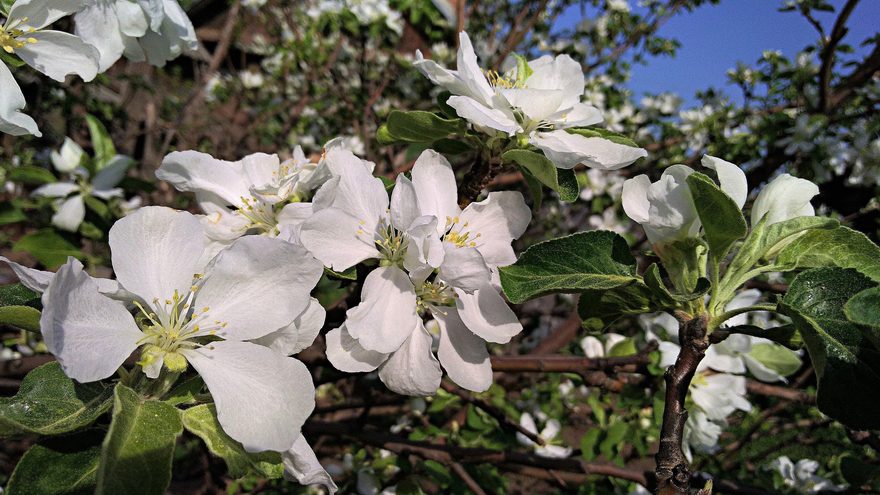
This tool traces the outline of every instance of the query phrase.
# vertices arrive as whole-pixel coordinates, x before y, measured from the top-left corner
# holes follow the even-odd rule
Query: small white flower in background
[[[242,3],[243,6],[252,10],[257,10],[262,7],[266,5],[267,0],[244,0]]]
[[[241,82],[243,87],[247,89],[257,89],[263,86],[265,81],[263,75],[258,72],[255,72],[250,70],[246,70],[239,73],[239,78]]]
[[[526,430],[540,437],[546,443],[543,446],[539,445],[526,436],[521,433],[516,433],[517,441],[524,446],[533,447],[537,456],[552,458],[568,458],[574,450],[570,448],[560,445],[554,445],[550,443],[554,441],[559,442],[558,437],[561,431],[561,425],[559,421],[555,419],[546,419],[544,423],[544,427],[539,434],[533,417],[529,412],[524,412],[520,417],[519,424]]]
[[[153,0],[145,1],[123,0],[84,0],[74,17],[76,34],[89,44],[95,47],[100,54],[100,71],[105,71],[124,55],[130,60],[137,62],[146,61],[153,65],[160,66],[184,53],[194,52],[199,46],[193,25],[176,0]]]
[[[68,33],[45,29],[50,24],[77,11],[81,5],[79,1],[63,2],[48,0],[17,0],[10,6],[8,14],[0,23],[0,47],[5,53],[19,58],[31,67],[58,82],[64,82],[65,76],[72,74],[78,75],[85,81],[91,81],[99,71],[98,61],[99,55],[96,49],[78,37]],[[36,123],[31,117],[21,112],[26,104],[23,94],[9,69],[4,62],[0,62],[0,132],[16,135],[30,134],[41,137]]]
[[[819,467],[819,462],[809,459],[804,459],[800,460],[795,464],[788,456],[780,456],[767,466],[768,469],[774,470],[780,474],[786,487],[791,488],[793,492],[800,494],[814,494],[822,492],[839,492],[843,491],[847,488],[846,484],[838,485],[827,479],[815,474]]]
[[[390,202],[382,181],[354,163],[315,193],[315,214],[303,223],[299,240],[328,266],[340,272],[368,259],[379,259],[379,267],[370,272],[364,283],[360,304],[348,310],[345,324],[327,334],[327,355],[333,365],[344,372],[364,372],[379,369],[379,377],[392,391],[412,395],[430,395],[438,389],[442,375],[441,363],[452,380],[468,390],[484,391],[491,385],[492,373],[485,341],[506,343],[523,328],[503,299],[496,284],[496,268],[516,261],[510,242],[522,234],[530,221],[530,212],[519,192],[491,192],[484,201],[471,204],[462,211],[458,206],[454,172],[444,157],[429,149],[421,154],[412,170],[412,180],[399,174]],[[430,313],[440,326],[439,364],[432,351],[432,339],[421,318]]]
[[[601,358],[612,355],[615,346],[628,339],[625,336],[614,333],[607,333],[603,335],[604,342],[598,338],[593,336],[587,336],[580,341],[580,345],[586,357],[591,358]]]
[[[621,168],[648,154],[644,149],[621,145],[600,137],[586,137],[566,132],[566,128],[590,126],[601,123],[603,119],[599,109],[581,102],[584,91],[584,78],[581,66],[567,55],[554,57],[546,56],[518,64],[520,68],[504,74],[491,71],[485,73],[478,65],[475,52],[467,33],[461,32],[456,71],[445,69],[432,60],[424,59],[420,51],[416,52],[415,66],[435,84],[446,89],[452,93],[446,103],[456,110],[457,114],[470,122],[479,130],[489,134],[502,133],[512,137],[516,135],[524,136],[530,144],[540,149],[557,167],[569,169],[581,163],[591,167],[606,170]]]
[[[612,198],[617,199],[621,193],[624,180],[618,173],[611,173],[589,168],[586,173],[587,177],[587,185],[581,189],[580,198],[585,201],[589,201],[598,196],[606,194]]]
[[[624,181],[622,196],[623,208],[630,218],[642,225],[651,244],[666,243],[698,235],[701,226],[686,179],[694,170],[684,165],[673,165],[665,169],[659,181],[651,183],[647,175],[640,175]],[[715,170],[722,189],[741,209],[745,203],[748,193],[746,177],[742,170],[734,164],[705,154],[701,162],[703,166]]]
[[[608,0],[608,7],[610,10],[627,13],[630,12],[630,6],[627,0]]]
[[[250,451],[289,451],[300,436],[299,429],[314,406],[314,389],[310,373],[301,362],[251,341],[288,326],[310,303],[309,293],[321,276],[322,266],[301,248],[280,240],[254,236],[241,239],[209,261],[205,256],[206,241],[201,223],[193,215],[161,207],[147,207],[115,223],[108,234],[113,267],[120,285],[136,296],[131,302],[139,311],[137,320],[122,303],[102,295],[96,282],[84,272],[81,264],[72,258],[54,276],[42,296],[41,331],[49,351],[55,355],[67,375],[84,384],[110,377],[134,350],[141,348],[140,364],[148,378],[156,378],[164,368],[173,373],[183,371],[191,364],[204,380],[215,401],[218,419],[224,431]]]
[[[85,216],[85,207],[84,196],[93,196],[106,201],[124,196],[122,189],[116,187],[125,176],[128,169],[134,162],[131,158],[121,155],[116,155],[91,178],[86,169],[79,166],[85,154],[80,146],[67,137],[59,153],[53,151],[51,155],[52,163],[59,172],[71,174],[72,182],[57,182],[44,185],[33,191],[32,196],[58,198],[55,202],[56,212],[52,218],[52,224],[60,229],[73,232],[77,231]]]

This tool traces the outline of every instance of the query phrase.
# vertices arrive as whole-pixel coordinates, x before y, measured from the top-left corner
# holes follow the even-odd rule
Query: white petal
[[[22,92],[10,71],[4,63],[0,63],[0,132],[16,135],[32,134],[38,137],[42,135],[38,129],[36,122],[29,116],[19,111],[26,106],[26,101]]]
[[[216,333],[227,340],[248,340],[264,336],[290,324],[303,312],[310,302],[310,293],[323,273],[323,266],[302,247],[277,239],[261,236],[245,236],[235,241],[215,257],[205,270],[204,282],[196,295],[194,307],[205,328],[218,321],[227,326]],[[205,313],[202,308],[209,308]]]
[[[489,342],[500,343],[507,343],[514,336],[520,333],[523,327],[514,313],[496,289],[491,286],[486,286],[470,294],[457,288],[455,291],[457,295],[456,304],[459,316],[468,329],[481,338]]]
[[[631,219],[641,224],[645,224],[649,222],[649,211],[650,205],[648,199],[648,193],[651,183],[647,175],[642,174],[630,179],[624,180],[622,191],[622,205],[626,214]]]
[[[313,214],[314,212],[312,203],[302,202],[292,203],[286,204],[276,216],[276,218],[279,228],[283,226],[299,226]]]
[[[425,150],[420,155],[412,169],[412,183],[415,190],[421,215],[432,215],[436,217],[441,228],[447,220],[456,217],[461,212],[457,202],[457,187],[453,170],[446,158],[432,150]]]
[[[282,455],[282,459],[284,467],[284,478],[290,480],[294,480],[303,485],[324,485],[331,495],[335,494],[339,489],[327,472],[321,465],[312,449],[302,434],[300,435],[289,450]]]
[[[526,117],[533,122],[539,122],[544,121],[559,110],[563,99],[565,95],[563,91],[558,89],[549,89],[545,90],[526,88],[514,88],[512,89],[502,89],[500,92],[511,105],[521,110]]]
[[[558,128],[585,127],[600,124],[604,121],[601,111],[597,108],[591,105],[584,103],[577,103],[572,107],[561,111],[553,115],[549,116],[547,120],[554,124]]]
[[[45,197],[65,197],[71,193],[80,189],[80,186],[74,183],[66,182],[56,182],[41,186],[32,192],[32,196]]]
[[[97,284],[83,271],[81,262],[70,259],[56,274],[42,296],[43,310],[40,321],[41,331],[48,350],[56,357],[67,375],[80,382],[91,382],[110,377],[137,347],[137,342],[144,336],[123,304],[99,294]]]
[[[586,357],[591,358],[600,358],[605,356],[605,351],[602,342],[594,336],[586,336],[580,341],[580,345]]]
[[[419,318],[416,312],[416,294],[409,277],[400,269],[394,266],[376,268],[366,277],[361,294],[361,301],[359,305],[347,311],[346,327],[351,336],[356,339],[364,348],[387,354],[398,349],[410,335]]]
[[[448,375],[456,384],[466,389],[477,392],[482,392],[488,389],[492,383],[492,372],[490,358],[484,341],[475,335],[464,325],[455,309],[442,307],[443,311],[437,310],[432,312],[441,329],[438,351],[438,357],[442,366]]]
[[[197,192],[210,192],[225,201],[227,205],[243,206],[241,197],[250,197],[249,185],[244,177],[239,164],[232,162],[216,159],[207,154],[195,151],[171,152],[163,160],[162,164],[155,174],[158,179],[170,182],[178,191]]]
[[[459,48],[457,54],[457,72],[458,76],[469,90],[471,96],[479,98],[485,103],[489,103],[494,93],[477,61],[477,59],[474,49],[467,33],[463,31],[459,33]]]
[[[303,312],[288,326],[254,340],[252,342],[268,347],[284,355],[293,355],[311,346],[323,326],[326,316],[326,312],[317,299],[311,298],[309,304]]]
[[[359,159],[355,161],[350,159],[338,163],[341,174],[335,188],[335,193],[333,197],[332,206],[341,210],[353,216],[363,223],[364,230],[373,233],[380,220],[386,217],[389,206],[389,198],[381,179],[374,177]]]
[[[59,172],[68,173],[79,167],[85,154],[82,148],[74,141],[66,136],[59,153],[53,150],[50,155],[53,165]]]
[[[476,126],[501,131],[512,137],[520,128],[519,125],[511,114],[500,109],[489,107],[472,98],[465,96],[451,96],[447,101],[448,105],[456,110],[457,115],[467,120]]]
[[[442,372],[439,364],[432,351],[432,339],[425,329],[423,322],[419,319],[416,328],[412,330],[410,335],[406,342],[389,357],[379,368],[379,376],[383,383],[391,390],[399,394],[415,396],[429,396],[434,394],[439,387],[442,377]]]
[[[100,2],[93,2],[85,5],[74,17],[75,27],[75,34],[85,42],[95,47],[99,54],[98,67],[100,72],[104,72],[120,59],[125,49],[125,45],[119,24],[119,19],[114,4]]]
[[[445,255],[444,245],[439,236],[437,226],[438,222],[435,216],[424,216],[415,218],[406,234],[409,239],[409,243],[405,254],[404,265],[414,283],[423,282],[436,268],[440,267],[443,262]]]
[[[116,222],[110,229],[109,238],[113,268],[120,284],[127,290],[139,296],[149,304],[156,298],[162,301],[173,296],[176,291],[183,296],[189,292],[195,274],[203,268],[199,263],[205,248],[206,240],[200,221],[190,213],[156,206],[142,208]]]
[[[301,427],[314,408],[315,390],[311,376],[304,364],[293,358],[286,357],[265,347],[246,342],[218,341],[197,349],[185,351],[184,355],[204,380],[215,402],[218,421],[229,436],[238,441],[250,452],[269,450],[283,452],[290,449],[299,435]]]
[[[147,17],[144,11],[136,1],[128,0],[117,0],[114,5],[117,13],[120,31],[126,36],[131,37],[139,37],[144,35],[149,27]]]
[[[742,358],[749,372],[759,380],[765,382],[785,382],[786,378],[746,353]]]
[[[342,271],[351,267],[364,260],[379,257],[379,253],[376,247],[374,231],[368,231],[358,218],[337,208],[328,208],[316,212],[300,226],[299,241],[327,266],[331,266],[334,270]]]
[[[365,349],[356,340],[352,338],[343,323],[341,327],[332,330],[326,334],[326,352],[328,359],[335,368],[341,371],[352,373],[373,371],[386,360],[389,355]]]
[[[52,224],[60,229],[72,232],[76,232],[85,217],[85,207],[83,199],[81,195],[75,195],[61,202],[57,212],[52,216]]]
[[[410,228],[414,220],[420,216],[420,209],[415,188],[411,180],[407,178],[404,174],[399,174],[396,179],[396,183],[391,195],[390,208],[390,216],[392,225],[400,231],[404,231]]]
[[[99,55],[96,49],[76,36],[58,31],[37,31],[28,36],[35,39],[37,43],[29,43],[15,52],[19,57],[36,70],[59,82],[64,82],[65,76],[71,74],[79,75],[86,82],[91,81],[98,74],[98,61]]]
[[[520,416],[519,425],[526,430],[536,435],[537,435],[537,427],[531,413],[525,412]],[[521,445],[528,446],[532,446],[537,445],[530,438],[518,432],[516,435],[517,440]]]
[[[504,266],[511,264],[517,260],[511,245],[512,240],[519,238],[525,231],[531,220],[531,211],[525,203],[521,193],[514,191],[491,192],[483,201],[472,203],[465,208],[460,217],[460,225],[462,231],[470,232],[469,241],[475,242],[486,263],[491,267]],[[458,226],[452,230],[458,231]]]
[[[598,137],[588,137],[569,133],[563,129],[549,132],[534,132],[530,138],[530,143],[543,151],[546,157],[552,161],[558,168],[569,169],[581,163],[593,168],[604,170],[614,170],[628,166],[638,159],[647,156],[647,151],[642,148],[636,148],[615,143],[609,140]]]
[[[819,187],[807,180],[794,177],[788,174],[781,174],[763,188],[757,197],[752,207],[751,218],[751,225],[756,225],[767,214],[767,225],[802,216],[811,216],[815,213],[809,200],[819,193]]]
[[[412,62],[414,66],[433,83],[451,92],[452,94],[470,96],[471,92],[467,85],[459,78],[457,72],[446,69],[442,67],[432,60],[424,58],[421,52],[417,50],[416,55],[416,61]]]
[[[51,2],[44,0],[16,0],[10,7],[8,18],[14,20],[27,18],[26,25],[38,29],[42,28],[67,15],[72,14],[82,8],[83,4],[83,0],[52,0]]]
[[[715,157],[704,155],[701,161],[702,165],[715,171],[718,177],[721,189],[736,203],[739,208],[743,207],[748,195],[748,186],[745,174],[737,165]]]
[[[561,108],[570,108],[578,104],[584,93],[584,76],[582,66],[568,55],[562,54],[550,60],[540,60],[530,61],[529,65],[534,72],[526,81],[526,87],[547,90],[555,89],[562,92]]]
[[[491,283],[491,273],[482,256],[476,248],[466,247],[457,247],[446,243],[448,248],[439,272],[439,276],[443,281],[456,288],[471,292]]]

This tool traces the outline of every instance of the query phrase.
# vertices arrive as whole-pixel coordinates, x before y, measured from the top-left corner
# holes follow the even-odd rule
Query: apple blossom
[[[624,210],[631,219],[642,225],[650,242],[654,244],[667,243],[698,235],[701,226],[686,179],[694,170],[684,165],[673,165],[663,171],[659,181],[651,183],[647,175],[640,175],[625,181],[623,185],[622,200]],[[705,155],[701,162],[703,166],[714,170],[718,177],[721,189],[742,209],[747,197],[747,184],[745,175],[738,166],[717,158]]]
[[[453,93],[446,102],[461,117],[472,123],[477,129],[490,135],[498,132],[511,136],[522,136],[530,144],[540,149],[558,168],[570,169],[582,162],[590,167],[606,170],[621,168],[648,154],[644,149],[622,145],[600,137],[590,137],[569,133],[564,129],[599,124],[603,119],[598,109],[580,101],[584,93],[584,78],[581,66],[567,55],[554,57],[546,56],[530,61],[521,60],[516,69],[504,74],[493,71],[484,72],[479,66],[469,36],[464,31],[459,34],[460,45],[457,56],[457,70],[447,70],[417,51],[415,65],[430,81]]]
[[[516,261],[510,242],[522,234],[530,219],[530,212],[518,192],[492,192],[484,201],[471,204],[463,211],[458,207],[455,178],[450,164],[440,155],[428,149],[419,157],[412,170],[412,179],[399,175],[390,201],[381,180],[356,164],[326,184],[315,194],[315,214],[303,223],[299,240],[329,267],[341,271],[369,259],[378,259],[380,266],[369,273],[365,281],[359,305],[348,310],[345,325],[328,333],[328,358],[340,371],[361,372],[379,368],[379,376],[390,389],[413,396],[434,393],[442,375],[420,313],[431,313],[440,326],[439,358],[451,379],[467,389],[483,391],[491,384],[491,370],[484,341],[504,343],[523,328],[494,286],[494,269]]]
[[[808,180],[794,177],[788,174],[781,174],[765,186],[758,195],[752,207],[751,216],[751,225],[756,226],[766,216],[767,225],[802,216],[813,216],[815,212],[810,200],[820,192],[818,186]]]
[[[98,53],[94,48],[78,37],[64,32],[45,29],[50,24],[65,16],[75,12],[82,6],[82,0],[16,0],[10,7],[0,26],[0,48],[5,52],[3,56],[15,56],[31,67],[58,82],[63,82],[67,75],[76,74],[86,81],[92,80],[98,72]],[[16,135],[31,134],[41,136],[36,123],[31,117],[21,112],[26,103],[22,92],[6,64],[0,60],[0,132]]]
[[[138,298],[133,302],[140,312],[133,317],[123,304],[103,296],[77,260],[70,259],[49,283],[42,298],[44,308],[40,324],[48,350],[55,355],[66,375],[82,383],[109,378],[132,352],[141,348],[140,363],[147,378],[157,378],[163,368],[177,374],[192,365],[204,380],[216,404],[218,420],[225,431],[249,451],[288,451],[299,436],[299,429],[314,406],[314,389],[309,372],[301,362],[252,341],[288,325],[309,305],[309,292],[323,273],[320,264],[301,248],[280,240],[254,236],[240,239],[209,261],[205,257],[206,241],[201,223],[193,215],[161,207],[147,207],[115,223],[109,233],[113,266],[119,284]],[[283,297],[286,304],[277,304],[277,297]]]
[[[544,428],[538,433],[535,420],[530,413],[524,412],[520,417],[519,424],[528,431],[538,436],[545,441],[546,445],[538,445],[528,437],[518,432],[516,435],[517,441],[522,445],[534,448],[535,452],[538,456],[552,458],[566,458],[570,456],[573,451],[571,448],[559,445],[554,445],[549,442],[556,440],[561,430],[561,426],[558,420],[551,418],[544,421]]]
[[[795,463],[788,456],[780,456],[770,463],[767,467],[776,471],[781,475],[784,485],[792,489],[798,493],[809,494],[813,494],[833,492],[840,492],[846,490],[847,485],[838,485],[827,479],[815,474],[820,464],[816,461],[811,459],[802,459]]]

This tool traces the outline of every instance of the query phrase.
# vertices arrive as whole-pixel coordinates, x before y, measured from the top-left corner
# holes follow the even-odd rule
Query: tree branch
[[[680,340],[681,348],[675,363],[668,368],[664,377],[666,385],[665,405],[658,452],[655,457],[656,463],[657,493],[661,495],[688,494],[690,485],[691,472],[682,448],[684,428],[688,415],[685,405],[688,389],[699,364],[704,356],[709,344],[706,333],[708,320],[705,314],[689,320],[680,321]]]
[[[836,48],[848,31],[846,23],[852,12],[860,0],[848,0],[835,22],[829,37],[823,48],[820,56],[821,60],[819,90],[819,107],[821,111],[827,111],[829,108],[829,102],[828,95],[831,89],[830,84]]]

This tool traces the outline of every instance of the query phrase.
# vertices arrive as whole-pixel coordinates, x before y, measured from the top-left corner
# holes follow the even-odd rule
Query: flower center
[[[469,226],[469,222],[465,222],[460,225],[460,217],[447,217],[446,222],[445,233],[443,237],[443,241],[456,245],[458,247],[477,247],[476,239],[482,236],[480,233],[476,233],[466,230]]]
[[[277,233],[277,222],[276,213],[274,205],[269,204],[253,197],[249,198],[241,197],[242,202],[244,206],[240,207],[238,210],[242,215],[250,221],[249,229],[256,229],[262,234],[273,234]]]
[[[3,26],[0,26],[0,46],[7,53],[12,54],[17,49],[22,48],[28,44],[32,44],[37,43],[37,39],[32,37],[22,38],[25,34],[30,34],[36,31],[33,27],[22,29],[18,28],[29,19],[23,17],[21,19],[13,20],[5,22]]]
[[[494,70],[487,70],[485,74],[488,81],[494,88],[509,89],[521,88],[524,87],[523,81],[510,78]]]
[[[384,219],[378,227],[376,245],[382,259],[381,263],[385,265],[392,265],[402,263],[405,255],[408,244],[408,240],[404,233],[397,230]],[[362,228],[359,228],[358,235],[365,233]]]
[[[434,306],[454,306],[456,295],[451,287],[436,279],[432,281],[427,281],[416,287],[417,303],[417,310],[422,311]]]
[[[151,307],[145,307],[138,302],[134,303],[139,310],[136,320],[145,335],[139,343],[146,345],[139,363],[144,368],[160,358],[164,358],[166,368],[172,371],[183,371],[186,367],[186,363],[179,351],[198,348],[204,345],[196,339],[215,336],[226,327],[228,323],[217,320],[210,321],[210,307],[196,308],[194,305],[199,286],[194,283],[187,294],[182,295],[176,290],[171,298],[162,301],[158,298],[153,299]],[[194,276],[196,281],[202,278],[201,273]]]

